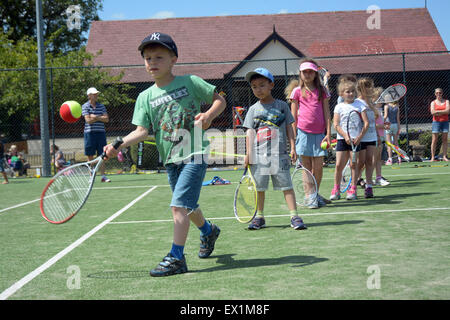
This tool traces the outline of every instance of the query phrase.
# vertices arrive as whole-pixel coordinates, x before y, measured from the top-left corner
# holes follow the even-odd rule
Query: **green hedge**
[[[424,154],[425,157],[430,158],[431,156],[431,147],[432,135],[431,131],[426,131],[422,133],[421,133],[418,138],[419,144],[424,145],[426,148]],[[435,153],[436,156],[439,155],[442,143],[442,138],[440,134],[437,141],[437,143]]]

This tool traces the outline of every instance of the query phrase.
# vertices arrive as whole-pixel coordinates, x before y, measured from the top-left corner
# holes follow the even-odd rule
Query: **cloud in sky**
[[[172,11],[160,11],[149,17],[152,19],[160,19],[173,18],[175,17],[175,13]]]
[[[124,13],[115,13],[111,15],[111,19],[114,20],[124,20],[126,17]]]

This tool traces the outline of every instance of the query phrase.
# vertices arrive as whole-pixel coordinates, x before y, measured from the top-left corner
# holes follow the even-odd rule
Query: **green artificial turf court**
[[[445,300],[450,298],[450,196],[450,166],[428,166],[424,163],[410,163],[391,167],[383,166],[383,175],[391,181],[391,186],[374,188],[375,199],[364,199],[363,190],[358,188],[358,201],[339,200],[321,209],[298,209],[309,229],[296,231],[291,228],[288,211],[282,193],[272,191],[271,184],[267,194],[265,210],[267,228],[252,232],[235,219],[233,213],[233,198],[242,170],[220,171],[208,170],[205,181],[216,175],[232,181],[232,185],[203,186],[200,202],[204,215],[222,229],[212,256],[207,259],[198,259],[199,231],[192,224],[185,250],[189,273],[163,278],[152,278],[147,274],[170,250],[173,228],[169,206],[171,195],[166,174],[114,175],[110,184],[96,183],[88,201],[82,210],[70,221],[61,225],[50,224],[41,217],[38,200],[48,178],[11,179],[9,185],[0,185],[0,221],[1,231],[0,298],[13,300],[62,299],[105,300],[115,299],[136,300],[221,300],[244,299],[256,300],[365,299],[434,299]],[[328,198],[332,187],[334,168],[325,168],[320,194]]]

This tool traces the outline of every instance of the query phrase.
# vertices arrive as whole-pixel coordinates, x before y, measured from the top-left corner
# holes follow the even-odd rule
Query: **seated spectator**
[[[59,148],[57,145],[52,145],[50,151],[50,152],[52,156],[52,163],[54,163],[57,170],[58,171],[62,170],[65,166],[66,165],[66,161],[63,153]]]
[[[19,176],[26,175],[27,171],[30,167],[29,163],[28,163],[24,157],[22,152],[18,152],[17,147],[16,145],[11,145],[11,146],[7,155],[8,163],[13,169],[14,171],[18,172]]]

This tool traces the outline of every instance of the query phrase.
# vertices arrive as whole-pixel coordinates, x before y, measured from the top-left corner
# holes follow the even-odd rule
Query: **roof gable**
[[[272,34],[258,46],[234,68],[226,76],[245,77],[246,73],[258,67],[264,67],[272,71],[272,75],[283,75],[287,72],[292,74],[292,70],[298,71],[298,63],[294,59],[304,57],[304,54],[294,47],[277,33],[274,26]],[[284,61],[280,61],[280,59],[289,59],[286,66]]]

